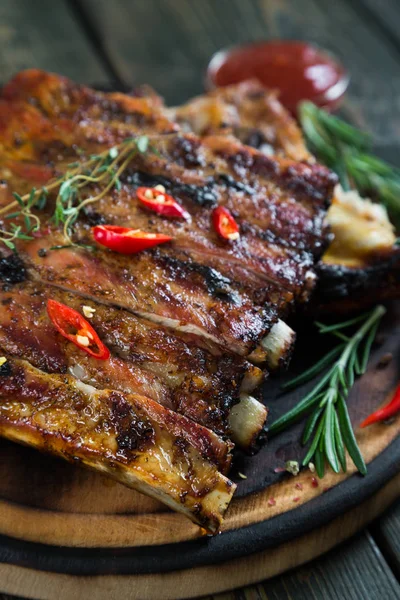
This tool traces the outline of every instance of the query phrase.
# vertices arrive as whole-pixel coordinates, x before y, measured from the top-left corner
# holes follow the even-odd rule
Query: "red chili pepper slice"
[[[379,409],[368,416],[361,424],[362,428],[374,423],[378,422],[383,421],[393,416],[400,411],[400,384],[396,389],[396,390],[392,399],[387,405]]]
[[[172,237],[162,234],[157,234],[145,232],[137,229],[123,227],[110,225],[100,225],[92,228],[95,240],[100,244],[116,252],[124,254],[134,254],[146,249],[172,240]]]
[[[231,214],[226,208],[222,207],[218,207],[214,209],[212,216],[214,227],[218,234],[223,238],[229,240],[235,240],[239,238],[240,234],[238,225],[235,220]]]
[[[189,219],[190,217],[189,213],[171,196],[164,192],[150,187],[139,187],[136,192],[139,201],[147,208],[161,215],[168,217]],[[150,196],[149,191],[154,197],[147,197],[146,194]]]
[[[47,312],[52,322],[60,334],[73,343],[78,347],[97,359],[106,360],[110,357],[110,352],[100,339],[94,329],[80,313],[69,307],[50,298],[47,302]]]

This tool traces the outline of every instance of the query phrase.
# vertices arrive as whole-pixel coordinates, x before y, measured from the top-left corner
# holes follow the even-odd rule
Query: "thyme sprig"
[[[28,240],[33,239],[30,234],[39,230],[40,226],[40,220],[37,215],[32,213],[32,208],[38,208],[43,209],[47,200],[47,191],[44,187],[38,195],[34,187],[25,199],[15,192],[13,194],[15,201],[8,207],[18,207],[18,210],[6,215],[5,219],[11,219],[19,217],[23,217],[23,225],[18,225],[15,223],[10,223],[10,230],[0,229],[0,240],[11,250],[15,250],[15,240],[19,239]]]
[[[285,429],[306,415],[308,416],[303,433],[302,442],[305,445],[311,442],[302,464],[305,466],[313,462],[320,477],[324,475],[326,461],[335,472],[346,471],[346,449],[358,470],[365,476],[367,469],[353,431],[346,403],[349,392],[357,376],[363,374],[366,370],[371,348],[380,321],[386,309],[380,305],[372,310],[355,318],[331,325],[315,322],[320,334],[331,334],[340,339],[340,343],[319,361],[299,376],[286,383],[283,387],[287,390],[310,380],[327,368],[326,372],[314,387],[297,405],[274,422],[269,430],[272,435]],[[351,336],[346,335],[343,331],[360,323],[356,332]]]
[[[299,116],[303,132],[310,151],[322,162],[336,172],[339,177],[343,189],[347,190],[356,188],[362,196],[370,196],[385,205],[395,226],[400,229],[400,169],[391,165],[371,154],[372,139],[370,135],[350,125],[341,119],[326,112],[307,100],[299,105]]]
[[[10,219],[23,217],[23,225],[11,224],[9,231],[0,229],[0,240],[11,249],[15,249],[14,240],[19,239],[33,239],[29,234],[39,230],[41,224],[39,216],[31,211],[35,209],[44,210],[49,193],[58,190],[51,219],[57,226],[62,226],[67,245],[73,244],[71,237],[73,226],[83,209],[90,204],[98,202],[112,189],[121,190],[120,177],[136,154],[144,154],[148,151],[159,153],[150,144],[149,136],[140,136],[124,140],[121,144],[108,149],[101,153],[92,155],[86,161],[71,163],[64,174],[44,187],[37,190],[33,188],[30,193],[23,196],[13,193],[15,200],[6,206],[0,209],[0,215],[5,215],[4,219]],[[93,194],[87,193],[93,190]]]

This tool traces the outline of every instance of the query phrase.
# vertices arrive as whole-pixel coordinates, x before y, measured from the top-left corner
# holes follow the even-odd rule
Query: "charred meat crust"
[[[179,107],[167,110],[167,114],[181,125],[185,131],[189,129],[202,136],[212,133],[232,133],[244,144],[258,148],[264,147],[272,154],[286,156],[299,161],[311,159],[303,140],[301,131],[294,120],[278,100],[276,91],[266,89],[257,80],[249,80],[241,83],[217,89],[191,100],[186,104]]]
[[[24,265],[19,271],[36,283],[24,283],[24,293],[33,293],[21,303],[21,309],[35,306],[34,322],[52,331],[44,309],[44,298],[50,293],[65,303],[79,309],[79,303],[90,302],[97,307],[91,322],[112,352],[108,365],[98,365],[97,372],[87,356],[79,357],[79,350],[53,332],[48,343],[36,332],[28,317],[16,316],[11,291],[4,290],[5,313],[0,347],[53,374],[48,374],[10,357],[13,385],[0,382],[0,393],[8,410],[3,434],[81,461],[86,464],[162,499],[185,514],[215,532],[233,492],[233,485],[218,473],[229,467],[231,444],[214,433],[240,438],[230,422],[233,415],[257,414],[257,428],[246,423],[247,446],[255,447],[266,420],[266,410],[244,387],[259,374],[251,373],[243,356],[268,361],[267,334],[283,325],[284,333],[273,342],[278,364],[286,362],[278,347],[281,339],[287,340],[284,353],[289,354],[294,334],[280,319],[297,302],[308,300],[312,287],[314,266],[329,239],[323,220],[336,179],[328,170],[320,166],[277,157],[268,157],[226,135],[201,138],[180,132],[155,94],[136,97],[96,92],[54,75],[33,70],[20,74],[4,88],[0,102],[0,129],[4,139],[1,169],[10,187],[3,195],[15,190],[22,194],[63,173],[70,162],[84,159],[135,135],[151,135],[150,151],[134,154],[119,186],[85,211],[74,224],[73,242],[93,244],[92,225],[102,223],[122,225],[151,232],[162,231],[172,236],[172,243],[127,258],[99,247],[93,252],[74,246],[66,248],[63,234],[44,216],[53,214],[55,196],[51,194],[42,217],[43,237],[15,243]],[[191,220],[172,221],[146,211],[136,200],[136,187],[160,183],[188,210]],[[227,207],[239,224],[240,236],[235,245],[220,238],[212,226],[212,211],[217,205]],[[264,109],[289,133],[299,153],[301,139],[273,97]],[[9,419],[20,410],[18,385],[26,396],[23,421]],[[135,470],[138,464],[152,479],[145,485]],[[264,102],[260,90],[253,89],[249,96],[253,102]],[[17,275],[5,284],[18,286]],[[66,374],[78,367],[75,379]],[[41,344],[51,358],[43,359]],[[39,292],[43,291],[43,302],[36,303]],[[36,439],[29,442],[29,434],[35,430]],[[167,474],[159,467],[165,459]],[[276,144],[285,145],[277,133]],[[29,414],[30,403],[34,405],[33,416]]]
[[[392,253],[383,254],[373,257],[369,257],[369,261],[362,267],[349,267],[338,264],[327,264],[323,262],[318,263],[317,268],[318,282],[312,306],[323,312],[345,312],[371,306],[379,301],[398,297],[400,282],[400,249],[394,249]]]
[[[218,528],[235,487],[231,482],[219,474],[212,462],[205,458],[214,448],[212,433],[148,399],[135,395],[125,395],[112,391],[95,391],[78,384],[69,377],[43,374],[22,361],[10,361],[10,374],[0,377],[0,430],[6,437],[31,444],[41,449],[105,472],[131,486],[147,492],[186,514],[190,518],[214,533]]]
[[[0,303],[3,307],[0,316],[0,347],[3,352],[27,360],[34,366],[48,373],[71,373],[99,389],[109,388],[127,392],[141,393],[209,428],[217,433],[230,436],[228,417],[231,407],[238,402],[244,375],[252,369],[258,370],[236,355],[221,351],[220,347],[188,334],[176,333],[119,309],[102,305],[91,300],[90,305],[95,311],[90,321],[100,337],[113,352],[111,361],[100,362],[84,353],[56,332],[46,313],[46,299],[52,298],[81,312],[86,300],[75,295],[27,281],[23,287],[17,286],[6,292],[0,292]]]
[[[9,285],[20,283],[26,279],[27,275],[25,267],[23,262],[17,254],[14,253],[0,259],[0,282],[3,283],[3,287]]]
[[[50,246],[63,244],[55,238],[47,237],[45,241],[41,239],[19,245],[21,254],[35,278],[108,304],[120,306],[138,315],[183,330],[191,330],[195,333],[202,335],[243,356],[250,353],[262,336],[266,335],[277,318],[275,306],[263,307],[255,306],[246,294],[235,291],[235,303],[229,297],[223,300],[210,294],[203,274],[189,265],[176,267],[175,261],[170,262],[168,252],[155,251],[133,255],[127,263],[125,257],[100,250],[96,255],[73,248],[49,251]],[[38,250],[46,249],[45,255],[38,256]]]

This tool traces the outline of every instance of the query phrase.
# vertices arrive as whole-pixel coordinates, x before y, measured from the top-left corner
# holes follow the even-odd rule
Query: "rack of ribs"
[[[345,192],[337,185],[331,206],[326,216],[326,222],[331,231],[332,241],[316,266],[318,281],[312,304],[312,311],[333,312],[347,312],[370,306],[378,302],[400,296],[400,249],[396,244],[395,229],[389,220],[386,210],[383,206],[361,198],[355,191]],[[300,129],[291,116],[279,102],[275,92],[265,88],[256,81],[250,80],[239,84],[220,88],[191,100],[185,105],[165,110],[166,114],[186,131],[192,131],[201,136],[207,136],[211,133],[229,135],[269,155],[273,154],[311,163],[316,161],[307,151]]]
[[[327,169],[313,162],[299,161],[296,152],[279,151],[269,156],[231,136],[209,129],[203,138],[182,128],[182,119],[168,111],[154,94],[139,97],[96,91],[52,74],[34,70],[21,73],[3,88],[0,100],[0,126],[3,142],[0,152],[0,211],[10,203],[13,193],[24,194],[63,176],[70,166],[133,137],[146,135],[151,143],[147,152],[132,155],[118,185],[80,213],[74,225],[71,245],[52,218],[56,193],[50,192],[46,206],[40,210],[41,231],[30,240],[16,239],[16,252],[1,247],[0,270],[1,290],[0,349],[7,361],[0,369],[0,430],[2,435],[78,461],[158,498],[213,533],[218,529],[235,487],[227,478],[233,444],[250,453],[265,439],[266,406],[260,401],[258,387],[268,373],[287,366],[296,336],[286,322],[300,304],[307,303],[315,285],[315,266],[330,240],[324,219],[337,178]],[[52,298],[80,312],[89,304],[94,328],[111,353],[108,361],[100,361],[82,352],[58,333],[46,313],[46,302]],[[172,242],[127,257],[93,245],[92,227],[99,224],[118,225],[171,236]],[[191,216],[186,220],[170,220],[143,208],[136,200],[137,187],[162,185]],[[240,238],[233,243],[221,239],[211,226],[213,210],[219,205],[229,209],[239,226]],[[293,147],[302,144],[289,120],[285,126]],[[87,193],[95,193],[97,184],[88,184]],[[7,214],[2,212],[2,228],[7,227]],[[273,111],[284,116],[277,103]]]

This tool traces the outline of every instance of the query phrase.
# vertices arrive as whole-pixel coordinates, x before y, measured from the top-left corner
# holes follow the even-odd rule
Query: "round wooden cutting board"
[[[255,457],[235,457],[232,477],[238,484],[237,494],[228,511],[221,535],[213,537],[204,536],[201,530],[180,515],[170,512],[157,502],[98,475],[5,441],[1,441],[0,492],[0,578],[4,591],[36,598],[53,598],[55,588],[60,599],[82,597],[82,591],[96,598],[112,598],[129,593],[129,598],[177,598],[201,595],[244,585],[281,572],[321,553],[352,534],[383,511],[400,493],[400,418],[388,424],[378,424],[357,432],[357,439],[368,466],[367,477],[360,476],[349,459],[347,473],[338,475],[328,471],[321,481],[306,468],[296,478],[280,470],[287,460],[301,460],[305,452],[300,443],[302,424],[297,425],[270,440]],[[367,372],[353,387],[349,401],[352,422],[356,426],[373,410],[388,399],[399,379],[400,345],[400,307],[393,306],[384,317]],[[271,421],[294,405],[314,383],[308,384],[284,395],[280,391],[281,379],[265,383],[264,398],[270,409]],[[310,332],[311,326],[299,333],[299,341],[288,377],[300,372],[325,351],[321,339]]]

